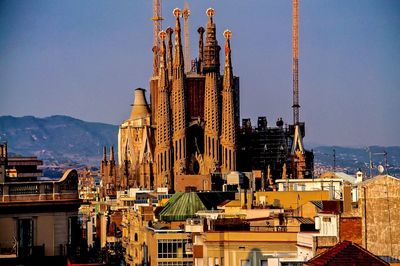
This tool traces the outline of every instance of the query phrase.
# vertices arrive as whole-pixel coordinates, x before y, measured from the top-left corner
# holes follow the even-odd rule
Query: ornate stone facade
[[[155,151],[156,159],[156,183],[157,187],[162,187],[166,186],[172,182],[172,149],[171,145],[172,141],[171,120],[171,113],[169,95],[169,82],[166,58],[165,36],[166,32],[160,32],[160,36],[162,39],[159,74],[159,95],[157,118],[158,129],[156,132],[156,153]]]
[[[184,175],[207,175],[218,172],[227,173],[236,170],[236,135],[238,131],[239,119],[239,78],[233,76],[230,52],[229,35],[227,39],[226,48],[224,76],[220,75],[220,49],[216,36],[216,26],[213,21],[214,9],[207,9],[208,22],[206,29],[200,27],[198,31],[200,35],[198,59],[191,62],[184,62],[182,43],[181,39],[180,10],[176,8],[173,13],[176,18],[175,29],[167,28],[166,32],[159,32],[162,43],[160,51],[160,64],[153,66],[153,75],[150,80],[150,92],[151,106],[149,107],[144,97],[144,91],[140,89],[135,92],[135,102],[132,108],[132,116],[120,125],[118,150],[121,175],[126,181],[120,183],[129,187],[138,186],[149,188],[166,187],[171,191],[175,189],[174,181],[177,176]],[[190,72],[185,73],[184,66],[191,63],[192,67]],[[203,35],[204,31],[207,36],[203,46]]]
[[[154,150],[154,131],[151,125],[151,116],[149,107],[145,97],[145,90],[140,88],[135,90],[135,97],[131,112],[131,116],[120,125],[118,137],[118,161],[120,168],[120,183],[121,188],[132,187],[150,187],[153,182],[153,164],[154,158],[153,154]]]

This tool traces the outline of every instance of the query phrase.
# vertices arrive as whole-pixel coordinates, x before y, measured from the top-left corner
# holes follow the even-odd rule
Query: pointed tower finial
[[[103,146],[103,156],[102,161],[105,162],[107,161],[106,148],[106,146]]]
[[[156,77],[158,72],[158,48],[157,46],[153,46],[152,50],[153,54],[153,77]]]
[[[219,73],[219,69],[220,65],[219,57],[220,47],[216,38],[216,26],[214,22],[213,21],[213,17],[215,14],[215,10],[212,8],[208,8],[206,12],[207,15],[209,19],[207,23],[206,34],[206,42],[204,52],[204,64],[203,68],[205,72],[215,72]]]
[[[170,27],[169,26],[166,30],[167,37],[168,41],[167,60],[168,74],[170,76],[172,76],[173,62],[173,48],[172,39],[173,29]]]
[[[233,88],[233,76],[232,71],[231,56],[230,39],[232,35],[232,32],[228,29],[224,31],[223,34],[226,40],[225,47],[225,59],[224,78],[224,88]]]
[[[168,89],[168,84],[169,80],[168,75],[168,71],[166,61],[166,51],[165,38],[167,37],[167,33],[164,31],[160,31],[159,33],[159,37],[161,41],[160,57],[159,76],[159,89],[162,90]]]
[[[200,34],[199,43],[199,51],[198,60],[197,71],[198,73],[202,73],[202,69],[204,57],[203,55],[204,45],[203,36],[205,31],[203,27],[199,27],[198,30],[199,36]]]
[[[206,14],[209,18],[209,23],[211,23],[212,25],[213,21],[213,16],[215,15],[215,11],[214,9],[210,7],[210,9],[209,7],[206,11]]]
[[[181,11],[179,8],[175,8],[173,11],[174,16],[176,17],[175,34],[175,46],[174,63],[174,67],[184,67],[183,56],[182,44],[181,39],[181,30],[180,21]]]
[[[114,149],[112,144],[110,147],[110,162],[113,162],[115,160],[114,157]]]
[[[231,56],[230,39],[233,33],[229,30],[225,30],[223,34],[226,40],[225,45],[225,60],[223,81],[222,100],[222,123],[221,142],[222,154],[221,158],[222,162],[222,172],[230,172],[236,170],[237,146],[237,127],[235,119],[235,114],[233,110],[235,110],[234,90],[233,75],[231,60]]]

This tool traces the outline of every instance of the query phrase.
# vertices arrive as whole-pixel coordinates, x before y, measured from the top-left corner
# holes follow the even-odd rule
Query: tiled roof
[[[356,178],[353,176],[347,174],[343,172],[335,172],[335,175],[340,178],[344,180],[344,181],[351,182],[349,183],[354,184],[356,182]]]
[[[389,265],[389,264],[362,247],[352,242],[348,241],[344,241],[337,244],[333,247],[318,255],[306,262],[305,265],[313,266],[344,265],[342,266],[365,265],[377,266],[384,265]]]
[[[311,201],[311,203],[315,205],[315,206],[321,210],[323,209],[323,205],[322,201]]]
[[[302,224],[314,224],[314,222],[311,218],[297,217],[295,218]]]
[[[343,208],[343,206],[342,208],[343,202],[338,200],[324,200],[322,201],[311,201],[312,205],[313,204],[321,210],[320,212],[325,213],[341,213]]]

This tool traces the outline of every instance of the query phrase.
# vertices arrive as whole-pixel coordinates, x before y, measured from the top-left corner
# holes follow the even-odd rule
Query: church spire
[[[226,40],[225,47],[225,62],[224,71],[223,88],[225,89],[229,88],[232,89],[233,87],[233,77],[231,59],[231,55],[230,40],[232,33],[230,30],[225,30],[223,34]]]
[[[207,168],[205,174],[216,172],[220,166],[220,119],[219,96],[218,81],[219,83],[219,52],[220,48],[218,45],[215,34],[216,30],[215,24],[213,22],[213,17],[215,13],[214,9],[208,8],[206,13],[209,19],[208,19],[206,36],[206,43],[204,51],[204,60],[203,71],[205,74],[205,87],[204,110],[204,115],[205,125],[204,136],[205,150],[204,157],[206,168]]]
[[[113,146],[110,146],[110,162],[116,161],[115,160],[114,154],[114,150]]]
[[[219,73],[220,64],[219,57],[220,48],[217,41],[216,36],[216,26],[214,22],[213,21],[213,17],[215,14],[215,10],[212,8],[208,8],[206,12],[208,19],[206,33],[206,42],[204,50],[204,66],[203,68],[205,72],[217,72]]]
[[[159,36],[162,41],[161,46],[160,57],[159,76],[159,90],[161,91],[166,88],[168,88],[169,79],[168,78],[168,72],[167,65],[165,40],[167,33],[164,31],[160,31],[159,34]]]
[[[158,59],[158,48],[157,46],[153,46],[152,50],[153,54],[153,77],[156,77],[158,72],[158,63],[157,65]]]
[[[180,32],[181,33],[179,17],[180,17],[181,13],[180,9],[175,8],[173,13],[176,18],[175,39],[175,49],[172,82],[172,91],[171,95],[173,136],[174,172],[175,177],[186,173],[187,164],[186,151],[186,139],[187,121],[186,98],[184,86],[185,86],[184,77],[184,63]],[[173,190],[173,184],[169,184],[169,188]]]
[[[169,77],[172,77],[173,65],[173,48],[172,39],[173,29],[170,27],[169,26],[166,30],[167,37],[168,41],[167,60],[167,64],[168,72]]]
[[[236,159],[237,149],[236,145],[237,139],[237,135],[234,111],[235,109],[233,91],[234,84],[233,83],[233,77],[231,59],[231,55],[230,40],[232,33],[228,30],[224,30],[224,36],[226,40],[225,47],[225,61],[223,82],[222,99],[222,121],[221,144],[222,149],[221,160],[221,169],[223,173],[228,173],[236,170]]]
[[[203,55],[204,45],[203,36],[205,31],[203,27],[199,27],[198,30],[199,36],[200,34],[199,43],[199,51],[198,58],[197,73],[202,73],[203,62],[204,60]]]
[[[106,146],[103,146],[103,155],[102,162],[106,162],[107,161],[107,157]]]
[[[166,52],[165,39],[168,34],[162,30],[159,34],[161,41],[161,51],[159,72],[158,95],[158,109],[157,113],[156,148],[155,154],[156,158],[156,187],[167,187],[172,188],[172,152],[171,145],[172,141],[171,132],[171,120],[169,94],[169,82],[166,58]]]
[[[180,21],[179,17],[181,16],[181,11],[179,8],[175,8],[173,11],[174,16],[176,17],[175,34],[175,42],[174,46],[175,50],[174,59],[174,66],[175,68],[182,67],[184,66],[184,62],[182,45],[181,38],[181,30]]]

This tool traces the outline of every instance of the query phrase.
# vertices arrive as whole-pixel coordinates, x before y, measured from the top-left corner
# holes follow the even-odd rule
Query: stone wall
[[[362,223],[363,247],[364,247],[371,252],[379,256],[388,256],[396,258],[400,258],[400,234],[398,234],[398,228],[400,228],[400,180],[390,176],[378,176],[362,183],[359,188],[359,205],[362,215]]]

